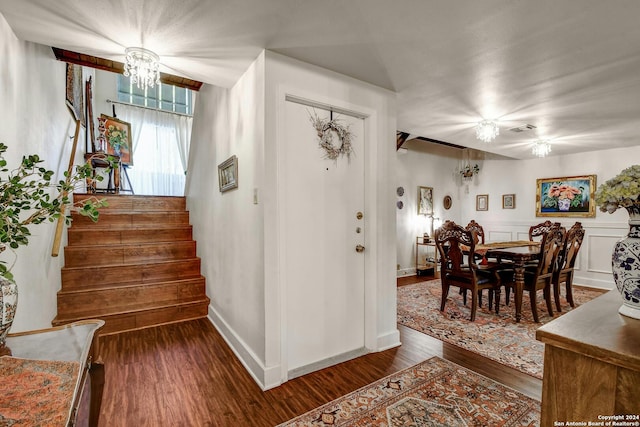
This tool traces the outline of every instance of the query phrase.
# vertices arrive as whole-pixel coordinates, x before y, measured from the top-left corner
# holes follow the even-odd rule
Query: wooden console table
[[[640,389],[640,321],[618,314],[622,301],[618,290],[612,290],[539,328],[536,333],[537,339],[545,343],[544,369],[542,403],[541,426],[568,425],[567,422],[602,423],[590,425],[607,425],[606,421],[640,422],[640,401],[637,394]],[[620,418],[606,418],[615,416]]]
[[[6,421],[17,420],[20,425],[74,426],[79,425],[97,426],[104,382],[104,366],[95,360],[98,353],[98,342],[94,337],[96,333],[105,323],[101,320],[86,320],[67,325],[34,331],[12,334],[7,337],[6,344],[12,355],[0,357],[0,388],[6,388],[7,393],[0,400],[0,414]]]

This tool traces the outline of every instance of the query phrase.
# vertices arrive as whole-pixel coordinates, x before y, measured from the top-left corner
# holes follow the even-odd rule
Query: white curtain
[[[192,117],[121,104],[116,104],[115,107],[118,118],[131,124],[132,140],[133,149],[132,154],[132,165],[126,168],[126,174],[121,177],[122,187],[126,190],[131,188],[135,194],[150,195],[182,196],[184,192],[185,179],[190,141],[192,122]]]

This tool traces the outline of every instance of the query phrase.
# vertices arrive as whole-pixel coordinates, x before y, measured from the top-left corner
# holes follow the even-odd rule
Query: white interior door
[[[356,251],[356,245],[365,246],[366,216],[364,209],[364,155],[365,145],[364,120],[342,114],[333,116],[344,126],[348,125],[353,136],[354,153],[349,160],[344,155],[335,161],[324,158],[325,151],[319,147],[317,134],[310,121],[310,114],[328,118],[331,112],[287,101],[285,109],[285,138],[286,156],[284,168],[286,225],[285,236],[286,330],[287,366],[290,378],[329,365],[328,360],[341,361],[340,355],[354,354],[364,349],[365,329],[365,292],[364,281],[365,253]],[[335,136],[334,145],[340,144]]]

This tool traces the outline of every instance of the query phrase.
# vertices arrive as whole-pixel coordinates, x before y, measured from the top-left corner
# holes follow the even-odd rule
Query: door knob
[[[364,251],[365,249],[365,247],[361,245],[357,245],[356,248],[356,252],[360,253]]]

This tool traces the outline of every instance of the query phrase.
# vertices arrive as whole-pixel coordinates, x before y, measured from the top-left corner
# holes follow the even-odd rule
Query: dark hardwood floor
[[[210,322],[205,319],[101,337],[101,355],[105,364],[106,378],[100,421],[100,427],[133,426],[252,426],[274,426],[388,375],[437,355],[466,367],[539,400],[541,396],[542,381],[400,325],[402,346],[382,352],[369,354],[354,360],[291,380],[276,388],[262,392]],[[405,277],[399,284],[412,280]],[[416,281],[426,280],[423,276]]]

